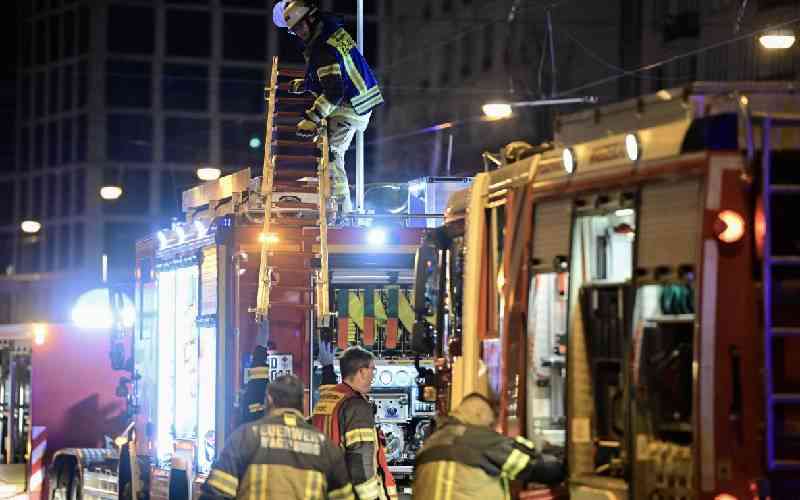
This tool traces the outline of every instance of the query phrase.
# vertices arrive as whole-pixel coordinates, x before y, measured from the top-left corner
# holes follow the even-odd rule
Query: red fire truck
[[[451,197],[446,223],[423,248],[430,266],[417,291],[439,313],[440,322],[428,328],[438,366],[439,402],[445,410],[474,390],[499,399],[503,432],[523,435],[568,459],[570,499],[800,499],[800,373],[792,363],[800,348],[797,314],[800,241],[793,218],[800,200],[800,178],[795,164],[800,155],[800,104],[794,83],[743,83],[700,83],[556,119],[553,144],[516,149],[502,168],[477,176],[471,188]],[[557,494],[532,489],[521,496],[528,499]]]

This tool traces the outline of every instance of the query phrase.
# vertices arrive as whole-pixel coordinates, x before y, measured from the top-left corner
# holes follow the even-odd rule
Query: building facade
[[[91,286],[101,278],[103,255],[107,256],[110,281],[120,282],[133,280],[135,239],[169,224],[173,217],[180,217],[180,191],[198,183],[195,172],[199,166],[218,166],[226,173],[250,166],[258,173],[263,159],[264,115],[264,86],[273,54],[290,63],[302,63],[302,57],[291,37],[272,25],[272,0],[18,0],[20,33],[15,138],[16,159],[0,173],[0,273],[4,273],[5,301],[0,300],[0,321],[17,321],[64,316],[49,305],[61,300],[34,296],[59,293],[65,283],[80,289]],[[102,200],[98,192],[103,185],[121,185],[124,194],[116,201]],[[377,44],[374,1],[367,20],[368,43]],[[36,220],[43,226],[37,235],[22,234],[19,224],[25,220]],[[322,7],[347,11],[351,2],[324,0]],[[353,15],[346,20],[354,26]]]

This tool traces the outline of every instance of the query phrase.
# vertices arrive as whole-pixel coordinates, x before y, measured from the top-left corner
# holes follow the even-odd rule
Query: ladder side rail
[[[272,196],[274,177],[274,159],[272,153],[272,137],[273,133],[278,73],[278,57],[274,56],[272,63],[272,67],[269,85],[266,90],[267,100],[266,131],[264,143],[264,157],[262,169],[262,176],[261,193],[263,198],[264,216],[261,243],[258,289],[255,316],[256,321],[261,322],[266,320],[269,307],[271,280],[271,270],[268,263],[268,251],[272,204]]]
[[[775,453],[775,409],[773,397],[773,370],[772,307],[772,223],[771,214],[772,210],[771,187],[771,120],[767,116],[762,123],[762,193],[765,227],[763,250],[763,282],[764,304],[764,340],[765,368],[764,375],[767,425],[766,432],[767,456],[767,470],[774,470],[776,458]]]
[[[318,290],[317,313],[320,324],[328,326],[327,319],[330,311],[329,284],[328,239],[327,214],[328,201],[330,197],[330,181],[329,172],[330,150],[328,133],[327,120],[323,120],[318,141],[321,152],[321,156],[318,163],[319,219],[320,241],[320,268],[317,282]]]

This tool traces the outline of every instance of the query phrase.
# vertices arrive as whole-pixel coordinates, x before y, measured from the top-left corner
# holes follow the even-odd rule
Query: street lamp
[[[120,198],[123,192],[122,188],[120,186],[112,185],[102,186],[100,190],[100,195],[102,199],[107,200],[115,200]]]
[[[212,181],[218,179],[221,175],[221,169],[214,167],[203,167],[197,169],[196,174],[199,179],[205,181]]]
[[[772,30],[763,33],[759,38],[759,42],[764,48],[772,50],[781,50],[790,48],[794,45],[796,38],[792,30]]]
[[[21,223],[21,229],[24,233],[31,234],[35,234],[39,232],[42,226],[40,222],[33,220],[26,220]]]
[[[545,99],[530,101],[520,101],[508,103],[497,102],[484,104],[482,109],[487,119],[494,120],[505,119],[511,117],[513,113],[513,108],[526,107],[535,107],[570,104],[585,103],[593,104],[599,100],[596,96],[585,96],[587,97],[551,99]]]

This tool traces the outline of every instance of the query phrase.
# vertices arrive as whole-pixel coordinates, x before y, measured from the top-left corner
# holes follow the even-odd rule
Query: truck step
[[[297,78],[305,78],[305,70],[299,68],[295,69],[295,68],[282,67],[278,69],[278,73],[280,77]]]

